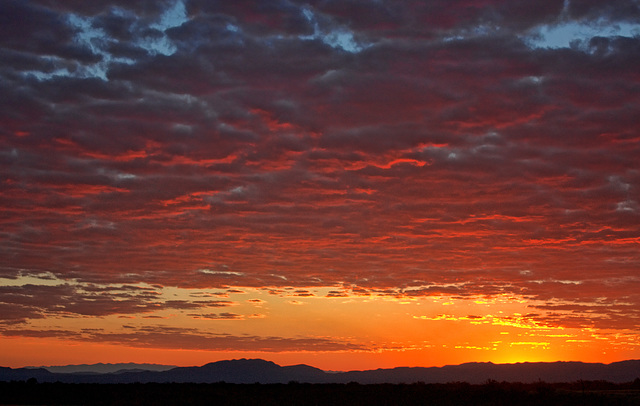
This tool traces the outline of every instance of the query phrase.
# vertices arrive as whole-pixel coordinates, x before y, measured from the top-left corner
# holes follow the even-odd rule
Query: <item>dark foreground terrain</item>
[[[583,406],[600,405],[640,405],[640,380],[625,384],[617,384],[601,381],[582,381],[573,383],[555,384],[542,383],[528,384],[488,381],[483,384],[472,385],[467,383],[425,384],[421,383],[407,384],[308,384],[292,382],[288,384],[234,384],[224,383],[202,384],[180,383],[84,384],[54,383],[38,383],[33,379],[26,381],[0,382],[0,404],[5,405],[262,405],[365,405],[369,406],[382,405],[575,405]]]

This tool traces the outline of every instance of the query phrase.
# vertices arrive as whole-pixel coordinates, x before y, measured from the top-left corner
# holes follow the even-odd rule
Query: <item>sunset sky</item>
[[[383,0],[248,0],[244,1],[2,0],[0,8],[0,365],[12,367],[107,362],[146,362],[193,366],[224,359],[259,357],[285,365],[304,363],[332,371],[402,366],[437,366],[475,361],[509,362],[569,360],[607,363],[640,356],[640,2],[636,0],[458,0],[401,1]]]

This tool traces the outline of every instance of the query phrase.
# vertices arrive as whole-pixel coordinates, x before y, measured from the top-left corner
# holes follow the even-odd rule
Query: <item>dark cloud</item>
[[[640,17],[640,4],[636,1],[617,0],[604,3],[593,0],[570,0],[568,9],[571,17],[582,19],[599,20],[603,19],[613,21],[627,21],[636,23]]]
[[[187,310],[192,310],[216,307],[225,307],[233,305],[233,302],[225,300],[203,300],[197,301],[175,300],[165,300],[160,297],[161,293],[152,288],[139,287],[126,285],[121,286],[101,287],[93,285],[37,285],[30,284],[21,286],[0,286],[0,305],[7,310],[0,317],[0,322],[7,323],[17,323],[32,319],[47,317],[62,317],[70,315],[81,316],[105,316],[117,314],[127,314],[148,313],[166,309]]]
[[[277,1],[265,2],[257,0],[252,0],[237,2],[222,2],[214,3],[204,0],[190,0],[187,4],[187,10],[190,15],[204,15],[223,16],[253,35],[308,35],[313,33],[313,28],[309,22],[304,16],[301,7],[288,1]]]
[[[362,346],[338,339],[309,337],[299,337],[295,338],[272,336],[238,336],[223,334],[212,334],[193,329],[164,326],[150,326],[124,333],[110,333],[102,331],[85,331],[81,333],[73,331],[57,330],[3,329],[1,334],[11,337],[50,337],[113,344],[123,344],[139,348],[157,348],[195,350],[228,351],[277,352],[290,351],[294,349],[298,351],[325,351],[368,350]]]
[[[133,3],[125,0],[100,0],[89,2],[85,2],[81,0],[35,0],[33,2],[54,10],[64,12],[73,12],[85,15],[95,15],[103,12],[107,12],[116,7],[130,11],[142,17],[149,18],[156,17],[164,13],[167,9],[176,3],[170,0],[148,0],[138,1]]]
[[[481,27],[496,28],[510,28],[516,30],[525,30],[530,27],[540,24],[552,22],[558,18],[562,10],[562,2],[547,3],[543,5],[525,0],[517,1],[503,1],[459,2],[454,5],[446,1],[421,2],[417,1],[412,2],[412,10],[417,20],[426,26],[433,26],[443,29],[463,28],[473,30]]]
[[[240,320],[244,319],[244,316],[239,314],[233,313],[226,312],[222,313],[217,313],[195,314],[187,314],[195,319],[223,320]]]
[[[33,54],[45,56],[52,56],[85,62],[98,62],[101,58],[92,52],[89,48],[75,44],[73,40],[75,34],[74,29],[67,24],[64,16],[56,13],[51,10],[33,5],[29,2],[8,0],[0,5],[0,43],[3,49],[9,49],[17,51],[23,54]]]

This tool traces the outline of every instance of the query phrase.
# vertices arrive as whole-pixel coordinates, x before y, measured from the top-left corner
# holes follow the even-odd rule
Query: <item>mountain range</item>
[[[551,383],[557,382],[592,381],[602,380],[617,383],[630,382],[640,378],[640,360],[629,360],[609,364],[572,362],[499,364],[489,363],[469,363],[439,367],[400,367],[396,368],[332,373],[306,365],[281,366],[261,359],[240,359],[209,363],[199,367],[175,367],[150,364],[109,364],[116,365],[114,372],[96,372],[104,369],[105,364],[97,364],[80,368],[66,368],[67,373],[53,371],[43,368],[15,368],[0,367],[0,381],[19,381],[34,378],[39,382],[90,383],[146,383],[153,382],[160,383],[175,382],[208,383],[222,382],[233,383],[287,383],[293,381],[303,383],[344,383],[355,382],[363,384],[390,383],[412,383],[416,382],[433,383],[464,382],[475,384],[489,381],[530,383],[540,381]],[[57,371],[65,369],[57,366]]]
[[[81,374],[85,373],[90,374],[119,373],[137,371],[164,371],[175,368],[175,365],[167,365],[143,363],[144,364],[130,363],[118,363],[114,364],[110,363],[99,363],[95,364],[82,364],[74,365],[54,366],[32,367],[24,367],[31,369],[44,368],[50,372],[59,373],[72,373]]]

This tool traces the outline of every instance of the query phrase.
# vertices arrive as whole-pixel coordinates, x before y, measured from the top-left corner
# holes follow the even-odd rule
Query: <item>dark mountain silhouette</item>
[[[629,382],[640,377],[640,359],[609,364],[572,362],[532,363],[503,364],[483,363],[469,363],[440,367],[422,368],[418,367],[412,368],[405,367],[364,371],[352,371],[339,374],[342,381],[353,381],[361,383],[411,383],[415,382],[436,383],[442,383],[462,381],[474,384],[493,380],[501,382],[518,382],[529,383],[538,381],[551,382],[569,382],[581,380],[604,380],[612,382]]]
[[[51,372],[58,373],[97,373],[101,374],[106,373],[114,373],[128,371],[164,371],[177,367],[174,365],[148,364],[148,363],[139,364],[135,363],[118,363],[114,364],[108,363],[99,363],[95,364],[83,364],[73,365],[55,366],[29,367],[30,368],[43,368]]]
[[[207,382],[254,383],[286,383],[290,381],[312,382],[321,381],[326,374],[322,370],[305,365],[298,365],[282,367],[272,362],[259,359],[241,359],[230,361],[223,361],[207,364],[201,367],[186,367],[176,368],[158,375],[163,382],[192,382],[196,383]]]
[[[17,381],[28,380],[34,378],[39,381],[52,382],[56,380],[56,374],[52,373],[47,370],[43,368],[23,368],[15,369],[4,367],[0,367],[0,381]]]
[[[416,382],[433,383],[464,382],[475,384],[489,381],[530,383],[541,381],[547,382],[604,381],[620,383],[633,381],[640,377],[640,360],[623,361],[610,364],[570,362],[499,364],[487,363],[473,363],[431,368],[412,367],[331,373],[306,365],[280,366],[272,362],[259,359],[242,359],[210,363],[199,367],[176,367],[166,371],[120,371],[102,374],[90,373],[54,373],[42,368],[35,369],[19,368],[0,368],[0,381],[16,381],[34,378],[39,382],[90,383],[152,383],[213,383],[217,382],[238,383],[287,383],[292,381],[304,383],[343,383],[356,382],[364,384],[389,383],[412,383]]]

